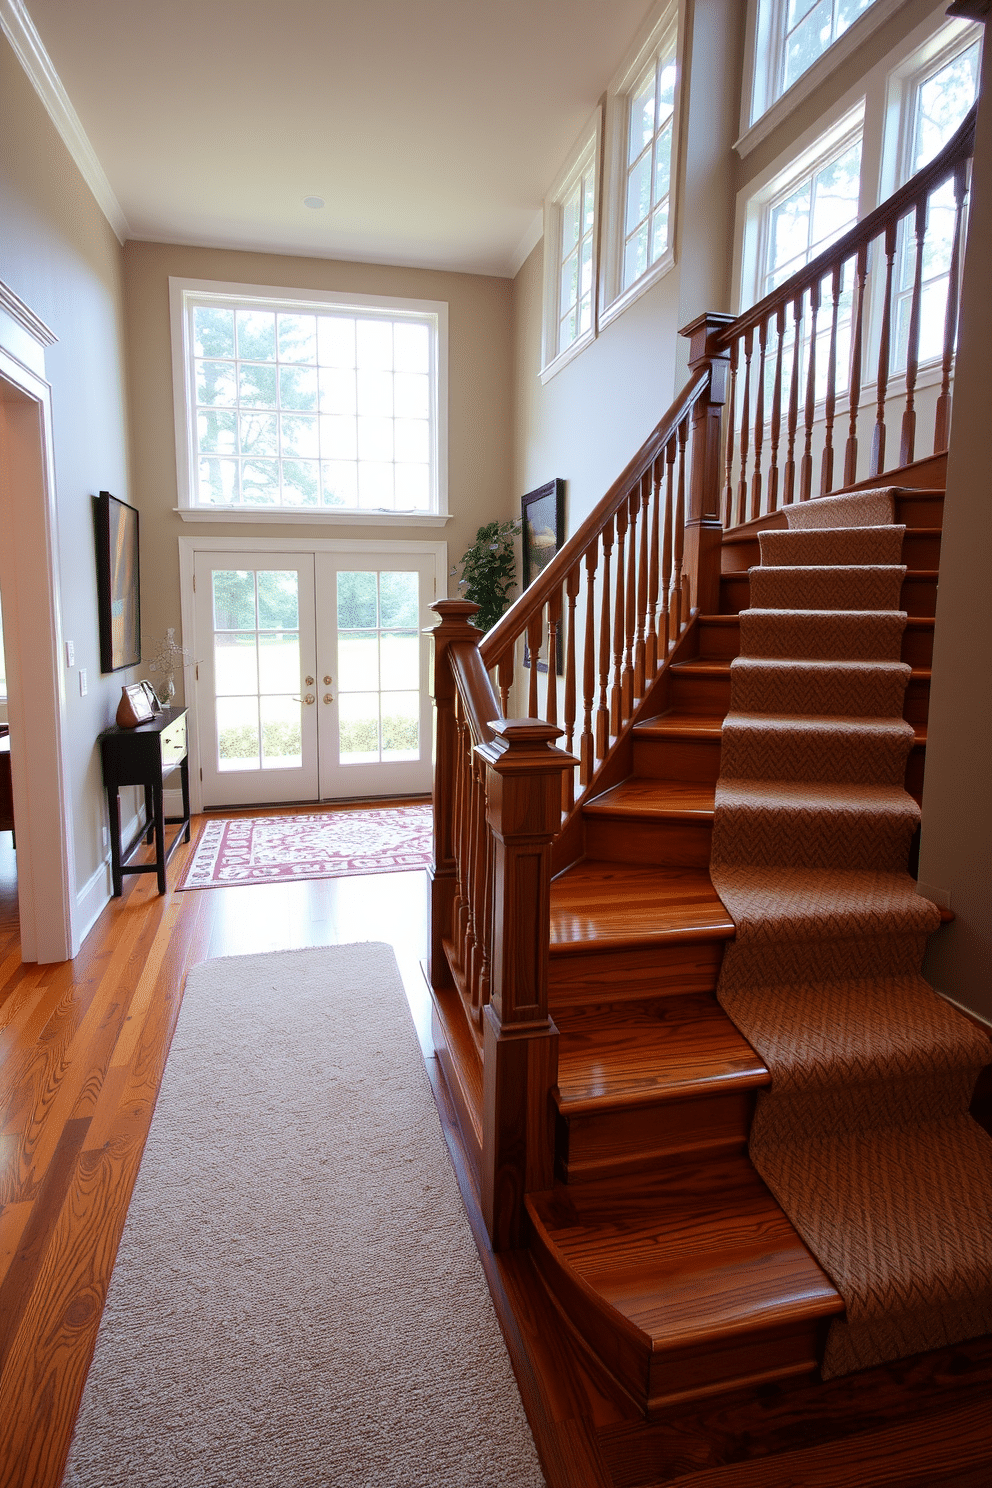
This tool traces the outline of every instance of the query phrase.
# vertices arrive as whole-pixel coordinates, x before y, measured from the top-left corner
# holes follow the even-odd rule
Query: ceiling
[[[30,15],[135,238],[272,251],[507,275],[516,271],[522,251],[531,246],[543,197],[647,14],[647,0],[339,0],[29,0]],[[325,198],[325,209],[313,211],[302,204],[308,194]]]

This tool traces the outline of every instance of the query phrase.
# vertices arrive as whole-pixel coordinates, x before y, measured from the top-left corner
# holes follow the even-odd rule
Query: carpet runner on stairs
[[[823,1367],[826,1378],[992,1331],[992,1141],[967,1113],[979,1070],[992,1061],[990,1040],[935,993],[920,975],[927,937],[940,923],[937,908],[916,894],[906,863],[920,811],[903,784],[914,729],[901,717],[910,668],[898,659],[907,616],[899,608],[903,528],[894,524],[890,489],[811,500],[787,509],[788,530],[760,534],[761,566],[750,571],[752,609],[741,614],[741,653],[731,666],[731,710],[725,722],[715,813],[711,878],[736,927],[736,941],[726,948],[717,998],[772,1072],[771,1088],[759,1096],[749,1145],[753,1163],[845,1300],[846,1316],[831,1323]]]

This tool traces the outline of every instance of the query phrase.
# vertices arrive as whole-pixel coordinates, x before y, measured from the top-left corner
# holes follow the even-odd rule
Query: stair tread
[[[641,738],[675,738],[721,739],[725,714],[713,715],[694,714],[673,709],[655,717],[640,722],[633,727],[635,736]],[[927,725],[914,722],[915,740],[914,747],[925,746],[927,741]]]
[[[655,1355],[843,1312],[843,1302],[745,1156],[732,1155],[702,1164],[672,1164],[633,1183],[629,1178],[572,1184],[528,1197],[528,1207],[542,1240],[600,1306],[613,1310],[628,1333]]]
[[[603,949],[656,944],[675,939],[732,939],[736,928],[718,897],[706,869],[641,866],[620,862],[583,859],[551,882],[551,956],[571,952],[582,946]]]
[[[559,1031],[558,1106],[565,1116],[620,1106],[653,1104],[767,1085],[770,1079],[767,1068],[711,994],[691,994],[650,1001],[567,1010],[555,1016]]]
[[[699,620],[700,626],[717,625],[724,627],[739,627],[741,613],[747,613],[743,612],[726,615],[700,615]],[[935,616],[907,616],[907,628],[926,629],[933,630],[935,625]]]
[[[711,820],[714,812],[715,784],[639,776],[631,776],[582,806],[584,814],[655,819],[671,818],[692,820],[703,819]]]
[[[770,665],[798,665],[820,667],[860,667],[887,668],[902,667],[907,663],[869,660],[853,662],[837,660],[820,660],[811,662],[799,657],[747,657],[743,660]],[[671,672],[688,676],[713,677],[730,677],[731,659],[712,659],[702,658],[676,664],[670,668]],[[931,669],[910,666],[911,679],[931,679]]]

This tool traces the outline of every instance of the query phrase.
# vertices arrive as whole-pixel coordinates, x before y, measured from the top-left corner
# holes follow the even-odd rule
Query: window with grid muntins
[[[858,17],[871,7],[875,0],[779,0],[781,7],[781,41],[778,49],[779,77],[776,95],[783,93],[818,60],[823,53],[846,32]]]
[[[595,173],[595,157],[591,157],[583,168],[571,189],[561,203],[561,228],[557,351],[563,351],[591,328],[594,279]]]
[[[981,47],[977,39],[950,59],[946,58],[917,81],[911,95],[912,120],[903,172],[906,180],[930,162],[950,139],[974,103],[978,90]],[[956,212],[953,183],[947,182],[929,198],[920,300],[919,361],[935,360],[942,356],[948,291]],[[895,316],[896,332],[895,367],[900,370],[906,367],[916,261],[915,221],[901,223],[900,264]]]
[[[669,247],[669,230],[676,74],[676,37],[673,29],[648,69],[629,96],[622,271],[622,288],[626,289],[638,280],[659,260]]]
[[[425,513],[437,510],[437,320],[433,315],[266,301],[231,303],[228,298],[207,296],[187,301],[187,340],[191,462],[190,504],[202,507],[282,508]]]

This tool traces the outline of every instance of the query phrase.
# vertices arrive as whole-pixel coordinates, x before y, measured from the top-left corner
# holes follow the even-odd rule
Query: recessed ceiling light
[[[319,196],[308,196],[303,199],[303,204],[307,207],[313,210],[317,210],[322,209],[325,205],[325,200]]]

